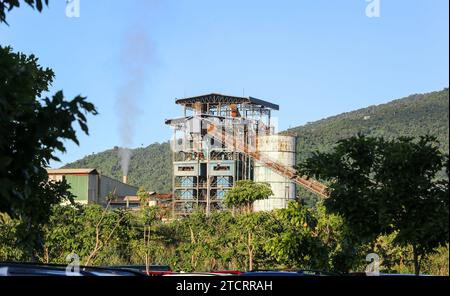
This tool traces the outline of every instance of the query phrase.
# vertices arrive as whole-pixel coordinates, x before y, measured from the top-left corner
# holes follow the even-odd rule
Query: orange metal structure
[[[327,187],[323,184],[313,179],[306,176],[299,176],[296,170],[290,167],[288,167],[271,158],[265,154],[260,152],[256,149],[252,149],[240,141],[237,141],[229,131],[224,132],[229,135],[225,136],[222,130],[218,130],[213,123],[209,123],[208,126],[207,131],[209,135],[217,140],[222,142],[229,147],[247,155],[255,160],[260,162],[283,176],[288,178],[297,184],[310,191],[324,198],[328,197],[327,192]]]

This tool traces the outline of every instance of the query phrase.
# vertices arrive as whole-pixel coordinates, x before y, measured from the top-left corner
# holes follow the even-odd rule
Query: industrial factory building
[[[183,117],[166,120],[166,124],[170,125],[174,132],[171,143],[173,151],[173,211],[175,216],[184,216],[192,212],[195,207],[205,208],[206,214],[215,209],[221,209],[226,191],[233,187],[238,180],[250,179],[259,182],[266,182],[270,184],[273,194],[269,199],[255,202],[254,211],[269,210],[286,207],[289,200],[296,199],[296,183],[312,191],[323,195],[324,189],[320,183],[297,176],[294,167],[295,163],[296,147],[295,137],[276,134],[271,117],[273,111],[279,110],[279,105],[251,97],[228,96],[214,93],[205,95],[175,100],[177,104],[183,107]]]
[[[95,203],[105,205],[106,203],[106,198],[109,193],[115,193],[120,198],[136,195],[138,188],[119,181],[101,174],[95,169],[87,168],[89,169],[49,169],[47,170],[50,180],[59,181],[65,179],[71,187],[70,191],[75,197],[75,201],[84,204],[90,204]]]

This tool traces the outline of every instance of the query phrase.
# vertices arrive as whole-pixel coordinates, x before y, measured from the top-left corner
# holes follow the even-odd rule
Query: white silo
[[[261,200],[254,202],[254,211],[268,211],[281,208],[286,208],[289,200],[294,200],[296,195],[296,185],[288,178],[284,177],[262,163],[255,160],[254,177],[254,182],[265,182],[269,183],[273,192],[272,196],[265,200]],[[259,152],[272,160],[289,167],[295,166],[296,157],[296,138],[292,136],[278,135],[270,135],[268,136],[263,136],[259,138]]]

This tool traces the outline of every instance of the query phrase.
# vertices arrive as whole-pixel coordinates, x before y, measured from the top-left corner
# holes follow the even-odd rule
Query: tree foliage
[[[10,11],[16,8],[20,7],[20,5],[21,1],[17,0],[1,0],[0,3],[0,24],[4,23],[8,24],[6,20],[6,11]],[[48,0],[24,0],[24,2],[34,9],[35,8],[40,12],[42,11],[43,7],[43,1],[48,7]]]
[[[68,184],[64,181],[58,182],[48,181],[46,169],[51,160],[58,160],[55,155],[55,151],[65,152],[64,141],[70,140],[78,144],[76,133],[73,123],[77,122],[83,132],[88,133],[86,114],[97,114],[96,108],[83,97],[78,96],[71,100],[66,100],[61,90],[51,97],[43,97],[53,79],[54,75],[52,70],[42,68],[38,63],[38,59],[33,55],[27,56],[21,53],[14,53],[10,47],[0,47],[0,212],[6,213],[13,218],[18,218],[22,221],[23,231],[30,234],[24,240],[32,245],[36,243],[37,237],[33,237],[33,233],[37,232],[39,227],[47,221],[51,206],[66,199],[71,200],[72,196],[68,191]]]
[[[387,140],[360,135],[339,141],[331,153],[316,152],[299,167],[301,172],[329,182],[330,196],[324,203],[330,212],[342,215],[351,231],[355,242],[368,243],[383,234],[397,233],[394,243],[403,246],[412,245],[416,272],[420,272],[420,260],[435,249],[447,243],[449,238],[448,155],[444,155],[440,150],[436,138],[429,136],[423,136],[416,141],[412,138],[403,137],[393,140]],[[447,177],[440,177],[446,167]]]
[[[252,209],[253,202],[258,200],[267,199],[273,193],[268,183],[257,183],[251,180],[239,180],[232,189],[228,190],[225,195],[224,202],[228,207],[237,207],[243,209],[249,213]]]
[[[119,263],[124,258],[129,258],[130,248],[128,242],[132,238],[133,233],[131,213],[119,210],[107,211],[99,205],[82,206],[78,207],[57,205],[53,207],[51,219],[44,229],[44,248],[40,256],[41,260],[45,262],[65,263],[66,256],[71,253],[75,253],[79,255],[83,263],[98,265]]]
[[[278,210],[275,215],[280,224],[281,229],[269,240],[266,247],[270,254],[280,263],[290,268],[295,268],[304,267],[313,268],[324,265],[324,256],[326,256],[326,251],[316,231],[318,221],[312,210],[302,206],[296,202],[290,202],[286,210]]]
[[[150,199],[150,195],[148,191],[143,187],[141,186],[136,193],[142,207],[143,206],[148,205]]]
[[[71,253],[77,253],[84,264],[96,245],[96,226],[103,213],[105,213],[99,230],[99,238],[103,245],[89,263],[102,266],[109,265],[144,264],[169,264],[175,271],[207,271],[229,269],[238,270],[284,268],[317,269],[332,271],[363,271],[366,265],[365,256],[371,252],[375,252],[381,256],[381,272],[411,272],[414,268],[410,245],[402,247],[393,243],[396,234],[378,237],[375,241],[357,248],[348,238],[348,229],[339,216],[326,214],[323,206],[319,204],[317,209],[310,209],[295,203],[289,208],[270,212],[254,213],[245,213],[233,216],[230,211],[214,212],[208,217],[200,211],[189,217],[164,223],[158,216],[157,212],[149,207],[145,208],[145,216],[142,210],[132,211],[104,210],[95,204],[77,207],[54,205],[49,223],[45,226],[43,240],[44,248],[37,253],[39,261],[50,263],[65,263],[66,256]],[[0,260],[25,260],[20,243],[17,239],[18,220],[9,219],[6,223],[0,223]],[[423,261],[423,272],[431,274],[448,275],[448,245],[439,248]],[[119,223],[120,227],[110,232]]]

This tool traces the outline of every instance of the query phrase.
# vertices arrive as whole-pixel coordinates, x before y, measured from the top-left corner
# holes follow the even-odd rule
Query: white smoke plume
[[[123,176],[127,176],[128,174],[129,164],[130,158],[131,160],[132,151],[128,148],[119,148],[118,153],[120,160],[121,167]]]
[[[136,119],[139,115],[140,111],[138,107],[140,97],[142,97],[144,92],[147,74],[150,67],[151,55],[152,49],[149,35],[142,26],[138,26],[127,31],[124,37],[122,51],[121,49],[119,62],[123,79],[123,83],[120,87],[116,100],[117,117],[119,121],[118,129],[122,148],[119,149],[119,155],[121,167],[123,175],[127,175],[132,152],[129,148],[133,145],[133,139]]]

